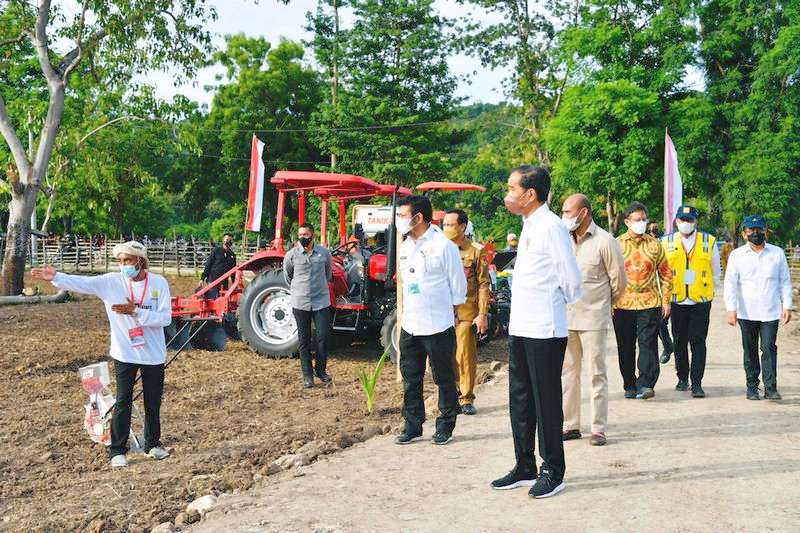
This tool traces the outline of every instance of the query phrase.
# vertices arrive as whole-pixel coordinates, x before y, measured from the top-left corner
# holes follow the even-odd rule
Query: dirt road
[[[780,331],[778,383],[784,398],[783,402],[746,401],[738,330],[725,325],[719,301],[712,312],[708,365],[704,385],[708,398],[698,400],[675,390],[674,364],[664,365],[654,400],[624,400],[613,341],[609,344],[610,412],[607,447],[589,447],[588,439],[566,442],[567,491],[549,500],[531,500],[524,489],[495,492],[487,484],[514,465],[507,410],[507,383],[504,377],[482,389],[477,400],[479,416],[460,417],[455,438],[449,446],[437,447],[425,441],[404,447],[393,445],[391,436],[381,436],[307,466],[271,477],[248,493],[220,498],[218,506],[194,527],[197,532],[394,531],[797,531],[800,516],[800,337]],[[584,425],[588,417],[588,403],[584,397]]]

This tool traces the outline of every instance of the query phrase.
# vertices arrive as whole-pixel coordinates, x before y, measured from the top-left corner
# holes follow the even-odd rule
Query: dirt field
[[[142,531],[172,519],[192,500],[207,493],[240,492],[253,486],[253,476],[277,457],[292,452],[312,439],[326,439],[347,447],[365,436],[400,424],[401,393],[393,365],[387,365],[379,383],[376,413],[368,417],[356,375],[357,368],[372,366],[380,350],[375,346],[357,346],[334,353],[328,369],[335,379],[333,387],[302,390],[298,360],[271,360],[257,356],[240,343],[231,343],[226,353],[185,352],[167,372],[162,413],[163,442],[174,454],[162,463],[149,460],[140,455],[131,455],[131,468],[111,471],[105,448],[90,442],[81,425],[86,397],[79,384],[77,368],[106,358],[109,327],[100,301],[90,298],[64,304],[0,307],[0,531]],[[492,359],[504,359],[504,341],[482,348],[479,377]],[[188,294],[194,283],[189,278],[172,278],[172,293]]]

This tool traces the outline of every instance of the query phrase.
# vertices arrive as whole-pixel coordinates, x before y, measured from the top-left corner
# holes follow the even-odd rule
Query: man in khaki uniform
[[[472,415],[476,413],[473,403],[475,398],[474,391],[477,366],[477,333],[483,334],[488,328],[488,316],[490,292],[490,280],[486,251],[464,236],[469,221],[466,213],[459,209],[452,209],[447,211],[442,223],[444,234],[458,246],[467,282],[466,302],[456,308],[456,366],[459,378],[459,400],[463,414]]]
[[[591,367],[592,384],[591,405],[592,420],[590,445],[604,445],[608,407],[608,383],[606,365],[606,342],[613,303],[623,295],[627,283],[623,255],[619,243],[607,232],[597,226],[592,218],[591,207],[587,197],[581,194],[575,194],[566,199],[562,208],[562,220],[573,239],[577,262],[582,274],[582,297],[575,303],[568,305],[568,341],[562,373],[564,424],[563,440],[580,439],[581,373],[583,356],[586,355]]]

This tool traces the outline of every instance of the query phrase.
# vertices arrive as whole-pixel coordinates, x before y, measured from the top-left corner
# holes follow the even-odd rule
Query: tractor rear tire
[[[299,345],[299,338],[289,295],[289,287],[284,277],[282,268],[260,274],[244,288],[237,311],[238,329],[241,337],[251,349],[263,356],[275,358],[291,357],[297,353]]]
[[[391,363],[396,363],[399,350],[399,338],[396,330],[398,326],[397,321],[397,311],[396,309],[384,319],[380,333],[381,346],[385,349],[389,348],[389,355]]]

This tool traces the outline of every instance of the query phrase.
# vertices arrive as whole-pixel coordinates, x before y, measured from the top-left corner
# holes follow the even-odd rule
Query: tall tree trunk
[[[49,95],[48,110],[39,139],[39,144],[33,161],[29,160],[22,147],[5,109],[4,102],[0,95],[0,131],[11,149],[18,173],[18,177],[10,182],[11,200],[9,204],[9,218],[6,240],[6,247],[2,263],[2,272],[0,286],[3,295],[13,296],[21,293],[24,286],[25,262],[30,236],[31,215],[35,206],[42,179],[46,172],[63,115],[65,88],[61,79],[48,80]]]
[[[35,205],[35,201],[38,190],[33,187],[26,187],[23,195],[14,195],[9,205],[10,210],[7,230],[5,251],[2,268],[2,294],[11,296],[21,294],[24,287],[24,277],[27,251],[30,240],[30,227],[31,213]]]

